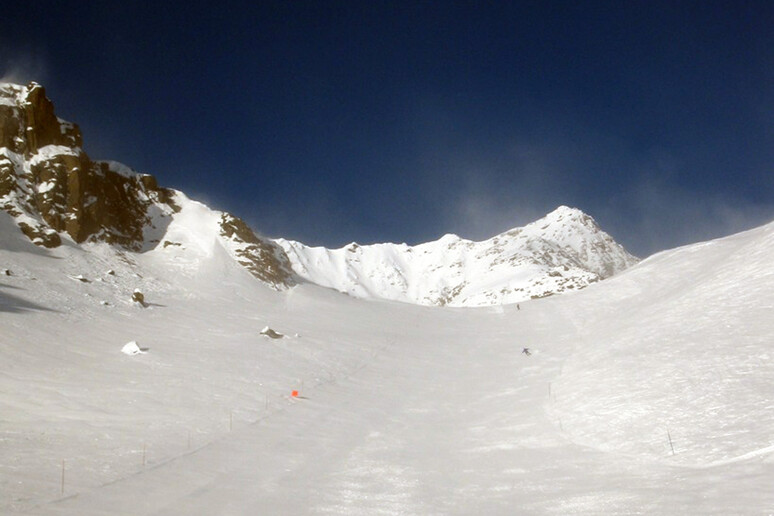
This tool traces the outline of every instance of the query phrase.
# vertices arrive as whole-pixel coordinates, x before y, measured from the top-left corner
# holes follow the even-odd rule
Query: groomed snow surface
[[[570,294],[495,308],[433,308],[383,301],[363,301],[309,284],[274,293],[241,269],[215,239],[201,239],[172,224],[181,244],[140,254],[120,254],[105,245],[76,246],[68,243],[54,250],[35,248],[0,212],[0,270],[9,270],[0,280],[0,513],[45,515],[462,514],[774,514],[774,270],[774,224],[725,239],[662,253],[615,277]],[[259,331],[267,326],[294,339],[266,339]],[[130,340],[147,352],[128,356],[120,351]],[[144,292],[146,308],[130,301],[134,289]]]

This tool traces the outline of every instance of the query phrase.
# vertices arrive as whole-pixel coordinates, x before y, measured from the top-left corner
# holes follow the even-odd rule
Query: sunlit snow
[[[32,245],[4,212],[0,217],[0,295],[0,513],[92,515],[243,514],[765,514],[774,512],[774,353],[772,349],[774,294],[774,224],[720,240],[661,253],[614,277],[575,293],[490,308],[439,308],[376,300],[359,300],[308,283],[275,293],[237,265],[216,235],[215,222],[201,206],[186,200],[167,228],[166,238],[179,244],[142,253],[120,252],[104,244],[65,245],[49,251]],[[265,327],[302,338],[269,339],[260,334]],[[129,357],[119,351],[131,342],[149,352]],[[144,294],[146,308],[130,301],[135,288]]]

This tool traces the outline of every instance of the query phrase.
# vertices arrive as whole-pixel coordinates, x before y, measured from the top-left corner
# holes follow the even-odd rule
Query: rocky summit
[[[159,188],[152,176],[128,173],[126,168],[114,163],[94,161],[82,150],[82,137],[78,126],[57,118],[51,101],[46,97],[44,88],[35,82],[25,86],[3,84],[0,89],[0,207],[13,216],[21,229],[34,243],[47,247],[55,247],[61,244],[61,233],[67,234],[76,243],[99,240],[134,250],[141,250],[144,245],[143,229],[150,221],[150,207],[161,206],[163,212],[172,212],[175,208],[170,190]]]
[[[25,86],[5,83],[0,84],[0,208],[12,216],[18,226],[35,244],[49,248],[60,246],[64,237],[76,243],[104,242],[129,251],[140,252],[151,250],[162,244],[164,229],[181,209],[179,201],[185,197],[175,190],[159,187],[154,176],[139,173],[118,162],[92,160],[83,149],[82,135],[77,125],[58,118],[42,86],[34,82]],[[222,224],[220,235],[240,263],[255,276],[273,287],[282,288],[292,284],[292,273],[281,249],[269,240],[259,238],[239,219],[228,214],[221,214]]]

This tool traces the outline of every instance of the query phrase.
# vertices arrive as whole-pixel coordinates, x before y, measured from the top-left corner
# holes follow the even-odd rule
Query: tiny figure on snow
[[[522,353],[528,356],[532,355],[531,354],[530,348],[524,347]]]
[[[517,311],[520,310],[520,306],[517,302]]]

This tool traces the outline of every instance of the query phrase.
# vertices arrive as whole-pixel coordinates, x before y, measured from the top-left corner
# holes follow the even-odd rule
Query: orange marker
[[[292,397],[298,397],[299,394],[297,390],[293,390],[291,394]]]

